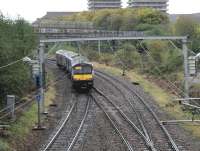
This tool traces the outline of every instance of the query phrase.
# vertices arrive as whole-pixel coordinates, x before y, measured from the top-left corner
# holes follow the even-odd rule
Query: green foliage
[[[16,123],[12,124],[12,126],[10,130],[12,137],[17,140],[22,139],[23,142],[23,138],[29,133],[30,129],[35,123],[37,120],[37,106],[35,105],[33,105],[30,109],[29,111],[22,115],[24,116],[20,117]]]
[[[148,64],[147,69],[149,73],[156,74],[160,75],[168,73],[176,72],[181,69],[183,60],[181,51],[176,50],[173,48],[171,46],[169,42],[157,40],[158,41],[146,41],[142,44],[145,45],[147,48],[146,52],[147,50]]]
[[[91,49],[87,49],[89,48],[85,49],[84,50],[82,53],[85,57],[86,56],[89,60],[94,61],[99,61],[100,57],[98,52]]]
[[[175,33],[179,35],[186,35],[193,36],[195,33],[196,28],[198,24],[199,23],[195,20],[191,18],[183,16],[180,16],[175,24]]]
[[[86,21],[93,22],[96,28],[104,29],[109,30],[135,30],[135,26],[140,26],[140,24],[148,24],[152,25],[165,24],[169,22],[168,17],[166,14],[159,11],[147,8],[139,9],[132,9],[126,8],[128,9],[106,9],[100,10],[93,12],[84,12],[73,15],[69,17],[64,17],[63,20],[76,21]]]
[[[120,65],[121,67],[129,69],[138,66],[140,59],[140,55],[136,50],[136,48],[132,45],[128,43],[126,43],[123,45],[123,49],[118,50],[115,55],[115,57],[116,63]]]
[[[0,140],[0,151],[9,151],[10,149],[7,143],[4,142]]]
[[[192,42],[189,44],[190,49],[194,51],[199,52],[200,46],[200,42],[199,44],[200,38],[200,33],[199,29],[200,25],[198,21],[192,18],[184,16],[180,16],[175,24],[175,34],[185,36],[189,36],[189,40]]]
[[[22,19],[17,19],[19,20],[14,21],[7,19],[6,19],[2,16],[0,19],[0,66],[3,66],[9,64],[9,63],[20,59],[28,55],[32,52],[36,45],[36,37],[35,37],[31,26],[27,22]],[[8,67],[1,69],[0,70],[0,99],[3,100],[7,94],[14,94],[19,96],[23,95],[30,86],[30,71],[29,67],[22,62],[18,62],[18,63]]]
[[[142,24],[151,24],[155,25],[160,24],[165,24],[169,22],[167,15],[157,10],[145,8],[146,9],[138,9],[138,15],[140,19],[139,22]]]
[[[127,9],[127,10],[123,12],[122,21],[121,31],[122,30],[127,30],[129,31],[135,29],[136,27],[139,23],[139,19],[134,11],[130,9]]]
[[[114,59],[114,55],[109,53],[105,53],[101,54],[101,55],[99,59],[100,62],[105,64],[108,65],[112,64],[112,63]]]

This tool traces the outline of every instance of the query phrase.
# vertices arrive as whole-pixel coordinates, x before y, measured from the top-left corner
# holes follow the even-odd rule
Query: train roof
[[[75,65],[84,63],[87,64],[91,64],[89,63],[87,58],[83,56],[81,56],[78,54],[74,52],[66,50],[59,50],[55,52],[57,53],[55,54],[61,55],[65,57],[70,60],[71,60],[71,62],[72,66],[76,66]]]
[[[55,54],[58,54],[66,57],[67,58],[73,60],[71,59],[80,55],[76,53],[71,51],[65,50],[59,50],[55,52],[57,53]]]
[[[89,64],[88,59],[86,57],[82,56],[78,56],[74,58],[73,58],[72,62],[72,66],[74,66],[78,64],[84,64],[82,63],[86,64]]]

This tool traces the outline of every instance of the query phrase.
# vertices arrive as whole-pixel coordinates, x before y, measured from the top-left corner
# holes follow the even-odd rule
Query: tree
[[[108,30],[134,30],[141,25],[152,25],[167,24],[169,21],[167,14],[153,9],[148,8],[138,9],[132,9],[128,8],[126,9],[108,9],[98,10],[94,12],[93,11],[89,12],[83,12],[75,14],[71,16],[62,18],[63,20],[78,21],[86,21],[93,22],[96,29],[97,28]]]
[[[123,70],[122,75],[125,75],[125,70],[128,69],[132,68],[137,65],[138,65],[138,64],[140,57],[140,56],[135,47],[129,43],[127,43],[123,44],[123,48],[122,46],[123,49],[118,50],[115,55],[116,60],[119,65],[121,66],[122,70]]]
[[[194,51],[198,50],[200,48],[200,44],[199,42],[200,40],[199,25],[198,21],[192,18],[185,16],[180,16],[176,22],[175,25],[175,34],[184,36],[188,36],[190,41],[192,42],[190,43],[189,44],[189,48]]]
[[[19,18],[18,20],[14,21],[1,17],[0,22],[0,66],[3,66],[8,64],[11,62],[18,60],[31,53],[36,46],[36,38],[32,28],[27,22],[22,19]],[[27,91],[30,86],[30,72],[29,67],[22,62],[19,62],[11,66],[1,69],[0,70],[0,102],[6,95],[10,94],[13,94],[21,96],[22,95]]]
[[[181,69],[182,63],[182,52],[175,49],[172,47],[171,46],[169,42],[158,40],[153,40],[151,41],[143,41],[142,45],[145,45],[147,49],[145,50],[148,57],[147,63],[148,65],[148,72],[152,74],[158,75],[163,74],[170,73],[178,70]]]
[[[143,24],[151,24],[155,25],[160,24],[165,24],[169,22],[168,16],[166,14],[154,9],[146,8],[142,9],[137,9],[137,13],[139,20],[140,23]]]

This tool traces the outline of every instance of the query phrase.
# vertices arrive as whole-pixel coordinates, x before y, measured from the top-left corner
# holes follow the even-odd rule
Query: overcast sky
[[[45,15],[47,11],[78,11],[87,10],[87,0],[0,0],[0,10],[4,15],[9,16],[13,18],[16,18],[17,14],[29,21],[33,21],[37,18],[39,18]],[[175,13],[181,14],[194,13],[200,12],[200,0],[169,0],[169,8],[168,6],[169,11],[168,11],[170,14]],[[123,2],[123,7],[125,7],[128,0],[122,0]]]

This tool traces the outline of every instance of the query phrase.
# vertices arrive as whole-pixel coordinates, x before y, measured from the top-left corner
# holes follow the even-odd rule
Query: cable
[[[181,53],[181,50],[175,45],[173,41],[169,40],[168,40],[175,49],[180,51]]]
[[[178,49],[181,53],[183,51],[179,50],[181,49],[177,47],[172,40],[168,40],[177,51]],[[188,50],[194,55],[195,55],[197,54],[193,51],[189,49]]]
[[[23,61],[24,58],[33,54],[33,52],[31,53],[28,55],[27,55],[20,59],[12,62],[6,65],[0,67],[0,70],[7,67],[11,66],[21,61]]]
[[[56,49],[54,48],[57,48],[60,44],[61,43],[56,43],[50,48],[48,53],[50,53]]]

